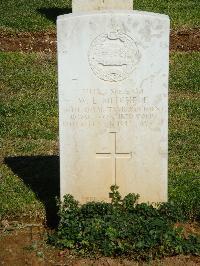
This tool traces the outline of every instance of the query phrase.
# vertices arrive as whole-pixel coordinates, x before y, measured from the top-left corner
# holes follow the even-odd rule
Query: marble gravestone
[[[133,1],[117,1],[125,4],[126,10],[108,10],[81,12],[80,1],[76,0],[72,9],[80,11],[71,14],[59,16],[57,22],[59,107],[60,157],[60,175],[61,200],[65,194],[71,194],[82,203],[89,201],[110,201],[109,194],[111,185],[118,184],[120,193],[124,196],[129,193],[139,193],[141,202],[160,202],[167,201],[168,171],[168,79],[169,55],[169,19],[166,15],[128,10],[127,3]]]

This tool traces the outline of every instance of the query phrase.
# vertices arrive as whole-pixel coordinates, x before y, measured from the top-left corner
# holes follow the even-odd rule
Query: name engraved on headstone
[[[96,37],[91,44],[88,55],[89,62],[92,70],[95,75],[100,79],[107,81],[114,82],[121,81],[127,78],[132,73],[140,58],[140,54],[135,41],[131,37],[126,34],[119,31],[104,33]]]
[[[121,127],[127,127],[134,121],[139,125],[145,127],[149,127],[153,126],[158,114],[159,114],[160,108],[149,103],[149,98],[144,95],[142,89],[128,90],[124,94],[119,90],[113,89],[111,92],[106,90],[99,93],[99,90],[95,89],[88,90],[84,89],[78,98],[73,102],[67,101],[65,112],[68,114],[67,118],[69,118],[65,122],[65,126],[72,127],[89,127],[102,126],[105,128],[114,128],[118,129]]]

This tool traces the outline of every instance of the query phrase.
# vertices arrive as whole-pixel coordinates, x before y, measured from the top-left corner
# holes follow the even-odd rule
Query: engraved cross
[[[115,184],[116,186],[117,174],[117,159],[131,159],[132,157],[132,152],[126,153],[122,153],[117,151],[117,132],[110,132],[111,135],[112,133],[113,138],[113,142],[111,150],[111,152],[105,153],[96,153],[97,157],[98,158],[102,159],[105,158],[112,159],[112,169],[114,170],[113,173],[112,180],[112,184]]]

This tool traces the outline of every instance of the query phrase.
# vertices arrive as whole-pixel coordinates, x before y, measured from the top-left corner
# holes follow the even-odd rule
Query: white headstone
[[[72,3],[72,8],[73,12],[88,11],[96,10],[115,9],[133,9],[133,0],[73,0]]]
[[[167,200],[168,138],[168,78],[169,56],[169,16],[145,12],[112,10],[86,13],[78,13],[60,16],[57,21],[58,39],[58,59],[60,131],[60,142],[61,198],[67,193],[71,194],[82,203],[93,200],[104,201],[109,201],[109,191],[111,185],[118,184],[120,193],[124,196],[129,193],[139,193],[143,202],[161,202]]]

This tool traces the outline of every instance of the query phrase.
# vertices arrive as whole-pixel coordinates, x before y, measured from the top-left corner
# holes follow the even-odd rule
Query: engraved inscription
[[[160,114],[165,110],[160,105],[155,103],[151,98],[146,96],[142,88],[122,89],[115,89],[113,88],[110,90],[106,88],[102,89],[97,88],[95,89],[83,89],[79,91],[79,95],[73,100],[67,100],[64,109],[66,116],[65,121],[63,121],[63,125],[70,127],[89,128],[100,127],[110,131],[115,130],[120,130],[121,128],[134,127],[143,127],[151,129],[154,129],[162,123]]]
[[[114,82],[121,81],[127,78],[133,71],[140,59],[140,54],[136,44],[134,40],[129,36],[119,31],[114,32],[106,33],[100,35],[95,39],[93,41],[90,47],[88,57],[90,66],[94,74],[100,79],[107,81]]]

